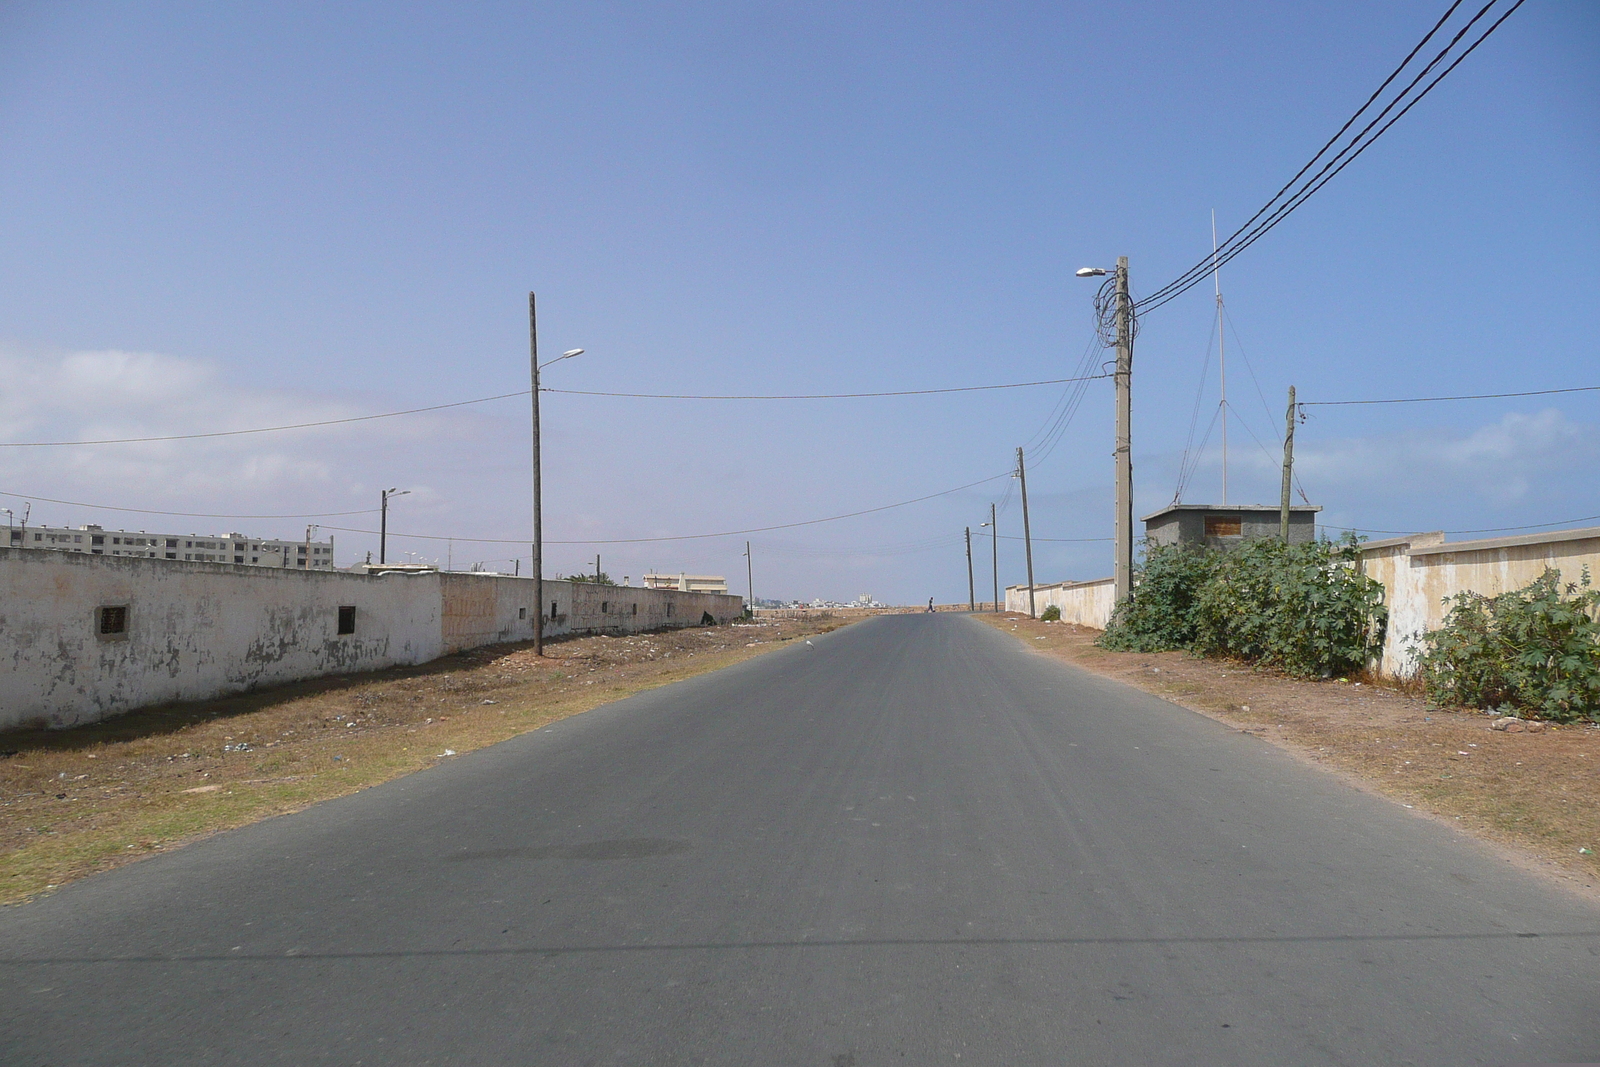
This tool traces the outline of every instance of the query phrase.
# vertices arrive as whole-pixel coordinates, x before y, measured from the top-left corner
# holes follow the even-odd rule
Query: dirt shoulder
[[[1418,697],[1387,686],[1344,680],[1304,681],[1234,663],[1199,659],[1182,652],[1128,653],[1106,651],[1093,645],[1099,631],[1071,624],[1039,622],[1011,613],[981,617],[1039,651],[1138,688],[1262,738],[1402,804],[1508,848],[1516,860],[1593,894],[1600,886],[1600,727],[1552,725],[1537,733],[1507,733],[1489,729],[1490,718],[1480,712],[1433,707]]]
[[[314,681],[213,701],[154,708],[71,730],[0,733],[0,903],[15,903],[60,884],[210,835],[366,788],[641,691],[729,666],[801,637],[834,630],[847,620],[816,613],[810,617],[612,637],[589,636],[548,643],[542,660],[525,644],[490,646],[420,666]]]

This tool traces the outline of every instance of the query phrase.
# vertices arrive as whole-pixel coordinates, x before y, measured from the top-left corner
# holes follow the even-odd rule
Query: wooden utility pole
[[[1116,267],[1116,360],[1114,377],[1116,398],[1115,459],[1115,537],[1114,596],[1118,602],[1131,595],[1133,566],[1133,494],[1131,460],[1131,419],[1132,313],[1129,291],[1128,257],[1120,256]],[[1030,574],[1030,596],[1032,579]]]
[[[1030,618],[1036,618],[1033,562],[1031,550],[1031,532],[1025,474],[1025,468],[1023,448],[1019,446],[1017,450],[1017,473],[1020,483],[1024,524],[1026,565],[1027,571],[1029,611]]]
[[[748,540],[746,544],[747,574],[747,595],[751,617],[754,618],[755,604],[753,593],[753,564],[751,556],[751,546]]]
[[[1286,544],[1289,540],[1294,435],[1296,410],[1296,388],[1292,385],[1288,388],[1288,405],[1286,415],[1286,426],[1282,475],[1280,514],[1280,532]]]
[[[994,600],[993,605],[993,611],[997,613],[1000,611],[998,576],[998,558],[997,543],[998,539],[996,515],[996,505],[991,501],[991,516],[990,525],[992,536],[992,567]]]
[[[971,534],[970,527],[965,527],[965,533],[967,566],[969,574],[969,612],[976,612],[975,599],[975,591],[971,544]]]
[[[542,657],[544,618],[544,593],[542,577],[542,518],[539,370],[537,338],[536,299],[534,292],[529,292],[532,454],[532,573],[535,594],[534,631],[534,654]]]
[[[597,585],[600,583],[601,575],[601,556],[597,552],[596,561],[595,581]]]

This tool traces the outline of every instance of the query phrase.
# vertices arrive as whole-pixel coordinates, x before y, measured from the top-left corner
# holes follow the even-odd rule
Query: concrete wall
[[[656,590],[632,586],[606,586],[547,579],[544,583],[544,633],[547,638],[575,633],[629,632],[699,625],[707,612],[721,625],[741,617],[745,608],[741,596]],[[439,574],[442,599],[443,646],[445,653],[486,644],[532,639],[535,611],[533,579],[463,573]]]
[[[0,549],[0,729],[30,724],[70,726],[157,703],[199,699],[310,677],[423,662],[442,654],[438,575],[368,577],[349,574],[8,549]],[[99,635],[97,608],[127,605],[127,633],[109,638]],[[336,633],[340,606],[356,607],[355,633],[344,637]]]
[[[1411,648],[1426,630],[1438,628],[1447,612],[1446,600],[1465,590],[1492,597],[1524,586],[1541,576],[1547,567],[1558,570],[1564,582],[1579,582],[1585,568],[1600,581],[1600,527],[1548,533],[1462,542],[1444,542],[1442,534],[1434,533],[1367,543],[1363,548],[1362,571],[1383,584],[1390,613],[1380,672],[1391,677],[1405,677],[1416,669]]]
[[[0,730],[29,725],[70,726],[161,703],[204,699],[302,679],[422,663],[452,651],[505,641],[531,640],[536,611],[533,579],[433,572],[366,575],[0,548]],[[699,624],[705,612],[723,624],[743,613],[741,597],[547,581],[545,633],[620,632]],[[126,633],[106,636],[99,632],[98,608],[120,605],[128,607]],[[355,633],[337,634],[340,607],[355,607]]]
[[[1055,605],[1060,609],[1062,621],[1104,630],[1109,621],[1114,607],[1114,578],[1086,582],[1068,582],[1034,586],[1034,599],[1036,611],[1041,614],[1047,606]],[[1028,586],[1020,585],[1006,587],[1006,611],[1028,612]]]
[[[1443,622],[1449,598],[1467,590],[1491,597],[1526,586],[1552,567],[1560,573],[1563,582],[1579,583],[1585,569],[1600,583],[1600,526],[1566,531],[1461,542],[1446,542],[1443,533],[1433,532],[1364,543],[1359,569],[1382,584],[1389,617],[1379,673],[1396,678],[1408,676],[1416,669],[1412,649],[1424,631],[1435,629]],[[1034,586],[1037,611],[1053,603],[1061,608],[1063,621],[1104,629],[1114,608],[1112,578],[1091,582],[1073,582]],[[1028,609],[1027,585],[1007,586],[1006,610],[1026,613]]]

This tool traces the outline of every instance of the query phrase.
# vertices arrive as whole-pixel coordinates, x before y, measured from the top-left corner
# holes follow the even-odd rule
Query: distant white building
[[[649,573],[641,577],[645,587],[651,589],[666,589],[684,592],[727,594],[728,590],[724,576],[694,575],[681,574],[675,575],[666,575]]]
[[[109,530],[97,525],[86,525],[74,528],[57,528],[45,526],[9,526],[4,543],[14,548],[78,552],[90,554],[208,562],[286,568],[333,569],[334,541],[290,541],[249,538],[239,533],[205,535],[171,534]]]

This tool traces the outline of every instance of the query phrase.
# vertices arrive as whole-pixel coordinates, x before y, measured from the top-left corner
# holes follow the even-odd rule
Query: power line
[[[1591,515],[1553,522],[1512,527],[1438,531],[1448,535],[1512,532],[1523,530],[1543,529],[1558,526],[1563,526],[1590,521],[1600,520],[1600,515]],[[1414,530],[1383,530],[1367,528],[1356,528],[1339,526],[1328,524],[1321,524],[1325,528],[1360,533],[1378,533],[1399,535],[1414,534],[1418,532]]]
[[[1300,407],[1319,406],[1343,406],[1416,403],[1507,398],[1535,396],[1594,391],[1600,391],[1600,386],[1587,386],[1519,392],[1450,396],[1332,401],[1308,401],[1299,403]]]
[[[0,496],[30,501],[35,501],[100,510],[159,516],[228,519],[301,519],[350,516],[377,513],[378,509],[372,509],[327,513],[286,514],[268,515],[247,515],[175,512],[121,507],[48,498],[37,495],[0,491]]]
[[[704,539],[746,535],[809,526],[881,512],[953,494],[990,482],[1012,476],[1009,470],[1003,473],[979,479],[964,485],[891,504],[820,518],[763,527],[687,535],[677,535],[641,538],[588,539],[579,540],[544,540],[546,545],[580,545],[637,544]],[[525,544],[528,539],[490,539],[402,533],[390,530],[387,536],[441,541],[495,544]],[[379,531],[323,525],[323,529],[376,535]]]
[[[1112,537],[1086,538],[1052,538],[1032,537],[1033,542],[1066,543],[1112,542]],[[1025,539],[1015,535],[998,535],[1000,539],[1021,541]]]
[[[144,443],[152,443],[236,436],[299,429],[314,428],[382,419],[478,404],[497,400],[530,395],[528,390],[444,404],[362,416],[237,430],[134,438],[69,441],[22,442],[0,442],[0,447],[52,447]]]
[[[340,425],[435,411],[530,395],[529,389],[450,403],[361,416],[236,430],[114,439],[26,442],[0,442],[0,446],[13,448],[87,446],[166,442],[227,437]],[[542,392],[639,399],[742,401],[823,400],[913,396],[1027,388],[1106,378],[1110,375],[1101,374],[1083,378],[1071,378],[967,387],[835,394],[757,395],[703,395],[626,393],[542,388]]]
[[[1278,224],[1347,167],[1428,94],[1525,2],[1517,0],[1423,89],[1412,97],[1412,91],[1501,0],[1489,0],[1380,112],[1314,174],[1285,199],[1284,195],[1331,149],[1384,92],[1451,17],[1462,2],[1457,0],[1362,106],[1297,174],[1214,252],[1147,297],[1135,302],[1139,312],[1154,310],[1200,283],[1206,276],[1235,257]],[[1374,133],[1370,131],[1404,100],[1406,104]]]
[[[911,396],[1016,389],[1095,380],[1112,377],[1108,373],[1090,376],[1005,384],[932,389],[833,394],[736,395],[650,394],[544,388],[540,391],[575,395],[644,399],[733,401],[779,401],[848,399]]]

